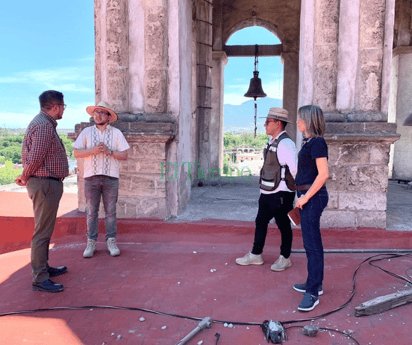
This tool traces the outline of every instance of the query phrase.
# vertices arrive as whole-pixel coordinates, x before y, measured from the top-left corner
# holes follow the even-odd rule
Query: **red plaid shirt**
[[[69,175],[67,155],[63,144],[56,131],[57,122],[47,113],[41,111],[30,123],[26,131],[23,143],[22,152],[22,161],[24,170],[22,176],[23,180],[27,181],[31,176],[48,177],[63,178]]]

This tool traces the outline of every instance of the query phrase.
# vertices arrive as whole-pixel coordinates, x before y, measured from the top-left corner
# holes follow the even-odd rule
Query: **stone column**
[[[95,46],[95,61],[96,104],[102,100],[108,102],[116,112],[127,112],[129,109],[129,52],[128,47],[129,43],[128,20],[128,0],[95,0],[95,29],[96,33]]]
[[[294,52],[282,52],[281,57],[284,67],[283,90],[283,108],[288,110],[291,123],[288,124],[286,128],[288,133],[292,138],[296,138],[296,122],[298,103],[299,74],[299,58],[298,53]]]
[[[358,58],[359,32],[359,4],[360,0],[354,0],[350,1],[341,1],[339,16],[339,35],[338,58],[337,91],[336,110],[343,110],[354,109],[355,105],[355,90]]]
[[[168,10],[168,0],[154,0],[144,2],[144,9],[145,15],[144,19],[145,25],[144,43],[145,57],[145,69],[146,73],[145,80],[145,113],[163,113],[167,112],[168,69],[167,65],[168,57],[168,18],[167,14]]]
[[[359,48],[355,104],[355,108],[369,111],[381,111],[382,72],[385,25],[386,0],[361,0],[359,10],[360,14],[359,29]]]
[[[227,54],[223,51],[212,51],[212,63],[212,95],[211,104],[212,108],[211,115],[210,133],[211,149],[211,166],[216,168],[223,169],[223,149],[224,127],[224,106],[223,102],[224,88],[224,68],[228,61]]]
[[[393,165],[392,178],[404,180],[412,180],[412,127],[407,126],[403,126],[404,121],[412,112],[412,46],[403,46],[394,49],[395,81],[396,94],[395,105],[395,121],[398,126],[398,131],[401,135],[400,140],[396,142],[394,146]]]
[[[211,2],[201,1],[196,2],[196,12],[197,64],[197,123],[198,145],[198,162],[201,168],[207,172],[209,168],[218,168],[218,166],[212,166],[211,160],[212,154],[211,130],[212,108],[211,104],[212,94],[212,80],[211,76],[212,56],[212,35],[213,31],[212,24],[212,12],[213,8]]]
[[[337,68],[339,20],[339,0],[317,0],[315,3],[315,8],[314,21],[315,19],[313,52],[314,58],[314,86],[313,103],[319,106],[325,111],[332,111],[336,109]]]
[[[180,91],[184,92],[191,88],[180,81],[183,75],[179,69],[180,48],[186,52],[188,49],[179,35],[191,23],[191,4],[177,6],[179,0],[157,0],[151,1],[129,0],[95,0],[96,59],[95,63],[96,79],[96,101],[104,100],[119,114],[119,120],[112,125],[121,130],[125,136],[130,146],[127,161],[121,162],[119,198],[117,206],[117,217],[129,217],[133,218],[152,217],[163,219],[177,213],[176,209],[181,206],[181,199],[175,198],[168,204],[168,197],[177,195],[176,185],[170,185],[166,182],[167,172],[172,170],[167,162],[172,161],[173,168],[178,167],[175,138],[178,134],[178,124],[181,112],[187,115],[190,111],[190,106],[182,105]],[[83,172],[83,162],[79,159],[79,209],[84,212],[85,206]],[[76,138],[82,129],[93,124],[92,122],[78,124],[72,137]],[[170,86],[180,92],[173,92],[169,95]],[[177,40],[169,44],[170,35]],[[189,160],[186,155],[182,154],[182,160]],[[173,7],[170,13],[168,9],[169,5]],[[102,207],[100,217],[104,214]],[[175,209],[170,208],[171,203]]]
[[[319,105],[324,111],[327,127],[325,138],[329,147],[329,167],[330,177],[327,183],[330,199],[321,221],[323,227],[386,227],[386,194],[388,174],[389,146],[400,137],[396,132],[396,125],[387,123],[387,115],[388,101],[382,99],[382,94],[387,91],[390,64],[386,47],[392,45],[393,20],[384,12],[392,10],[389,3],[394,1],[376,0],[303,0],[301,16],[299,106],[310,104]]]
[[[411,26],[412,20],[412,14],[411,3],[408,1],[396,1],[395,19],[396,23],[395,29],[395,41],[396,47],[393,51],[392,76],[390,96],[389,121],[394,122],[398,125],[398,130],[401,135],[401,139],[395,143],[391,153],[392,167],[392,178],[403,180],[412,180],[412,127],[407,126],[403,126],[404,121],[412,112],[412,82],[411,78],[412,66]]]

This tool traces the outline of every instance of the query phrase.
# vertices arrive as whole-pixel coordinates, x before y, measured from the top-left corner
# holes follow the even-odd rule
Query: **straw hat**
[[[259,117],[261,118],[274,119],[290,123],[292,122],[288,120],[288,111],[282,108],[272,107],[271,109],[270,107],[267,117]]]
[[[118,118],[117,114],[112,110],[111,110],[109,106],[106,102],[102,101],[101,101],[95,106],[90,106],[86,108],[87,113],[93,117],[95,117],[94,116],[93,112],[97,109],[101,109],[106,111],[109,112],[110,115],[109,122],[110,123],[116,122]]]

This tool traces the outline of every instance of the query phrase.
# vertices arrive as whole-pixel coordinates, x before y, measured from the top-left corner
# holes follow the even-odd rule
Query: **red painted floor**
[[[303,296],[292,289],[293,283],[304,282],[306,275],[306,259],[303,253],[292,253],[293,266],[283,272],[270,272],[270,265],[277,259],[279,251],[279,232],[271,227],[263,256],[266,262],[263,266],[243,267],[235,265],[234,260],[251,249],[253,238],[253,223],[208,220],[191,224],[169,223],[152,220],[119,220],[118,243],[123,255],[115,258],[109,256],[105,247],[104,234],[100,235],[97,254],[91,259],[82,259],[85,243],[85,215],[76,212],[73,202],[59,218],[51,250],[49,263],[54,266],[67,265],[69,273],[53,279],[65,286],[65,291],[55,295],[31,291],[30,249],[22,249],[0,255],[0,314],[16,311],[43,308],[98,305],[145,308],[157,311],[199,318],[209,316],[214,320],[233,322],[262,322],[267,319],[286,321],[314,317],[337,308],[348,300],[352,286],[353,272],[362,261],[373,254],[367,253],[325,253],[324,295],[320,297],[320,304],[310,313],[301,313],[296,309]],[[0,344],[116,344],[175,345],[197,325],[197,321],[136,311],[89,308],[83,310],[61,310],[0,317]],[[354,307],[375,297],[411,288],[403,282],[367,264],[358,271],[355,297],[347,307],[331,315],[314,320],[313,325],[348,332],[361,344],[396,345],[411,344],[412,304],[401,306],[381,314],[365,317],[354,317]],[[376,249],[412,249],[412,232],[393,232],[375,229],[322,229],[325,249]],[[215,333],[222,335],[217,345],[267,344],[259,326],[236,326],[232,329],[215,322],[211,328],[197,335],[187,344],[216,344]],[[22,196],[17,205],[22,210],[18,217],[4,216],[3,205],[0,217],[1,241],[4,247],[4,234],[8,231],[24,237],[20,245],[24,247],[32,231],[31,204],[24,201],[25,193],[14,193]],[[356,344],[353,340],[333,331],[323,331],[313,338],[302,335],[301,329],[294,328],[287,331],[288,339],[283,344]],[[412,279],[412,257],[405,256],[380,262],[380,266]],[[302,249],[302,240],[298,228],[294,233],[294,249]],[[5,202],[0,192],[0,203]]]

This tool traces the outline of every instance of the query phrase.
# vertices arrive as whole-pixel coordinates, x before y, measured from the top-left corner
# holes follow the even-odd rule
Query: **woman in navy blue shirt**
[[[323,113],[319,107],[312,105],[304,106],[299,109],[297,123],[299,131],[303,133],[305,137],[303,141],[302,147],[298,155],[298,171],[295,181],[297,188],[297,194],[298,198],[296,205],[300,210],[302,236],[307,258],[308,277],[305,283],[293,285],[295,290],[304,293],[304,297],[298,308],[301,311],[309,311],[314,309],[319,303],[319,295],[323,294],[322,288],[324,265],[324,261],[322,240],[320,230],[320,218],[322,213],[328,202],[328,194],[325,185],[329,175],[328,170],[328,148],[323,136],[325,132],[325,123]]]

